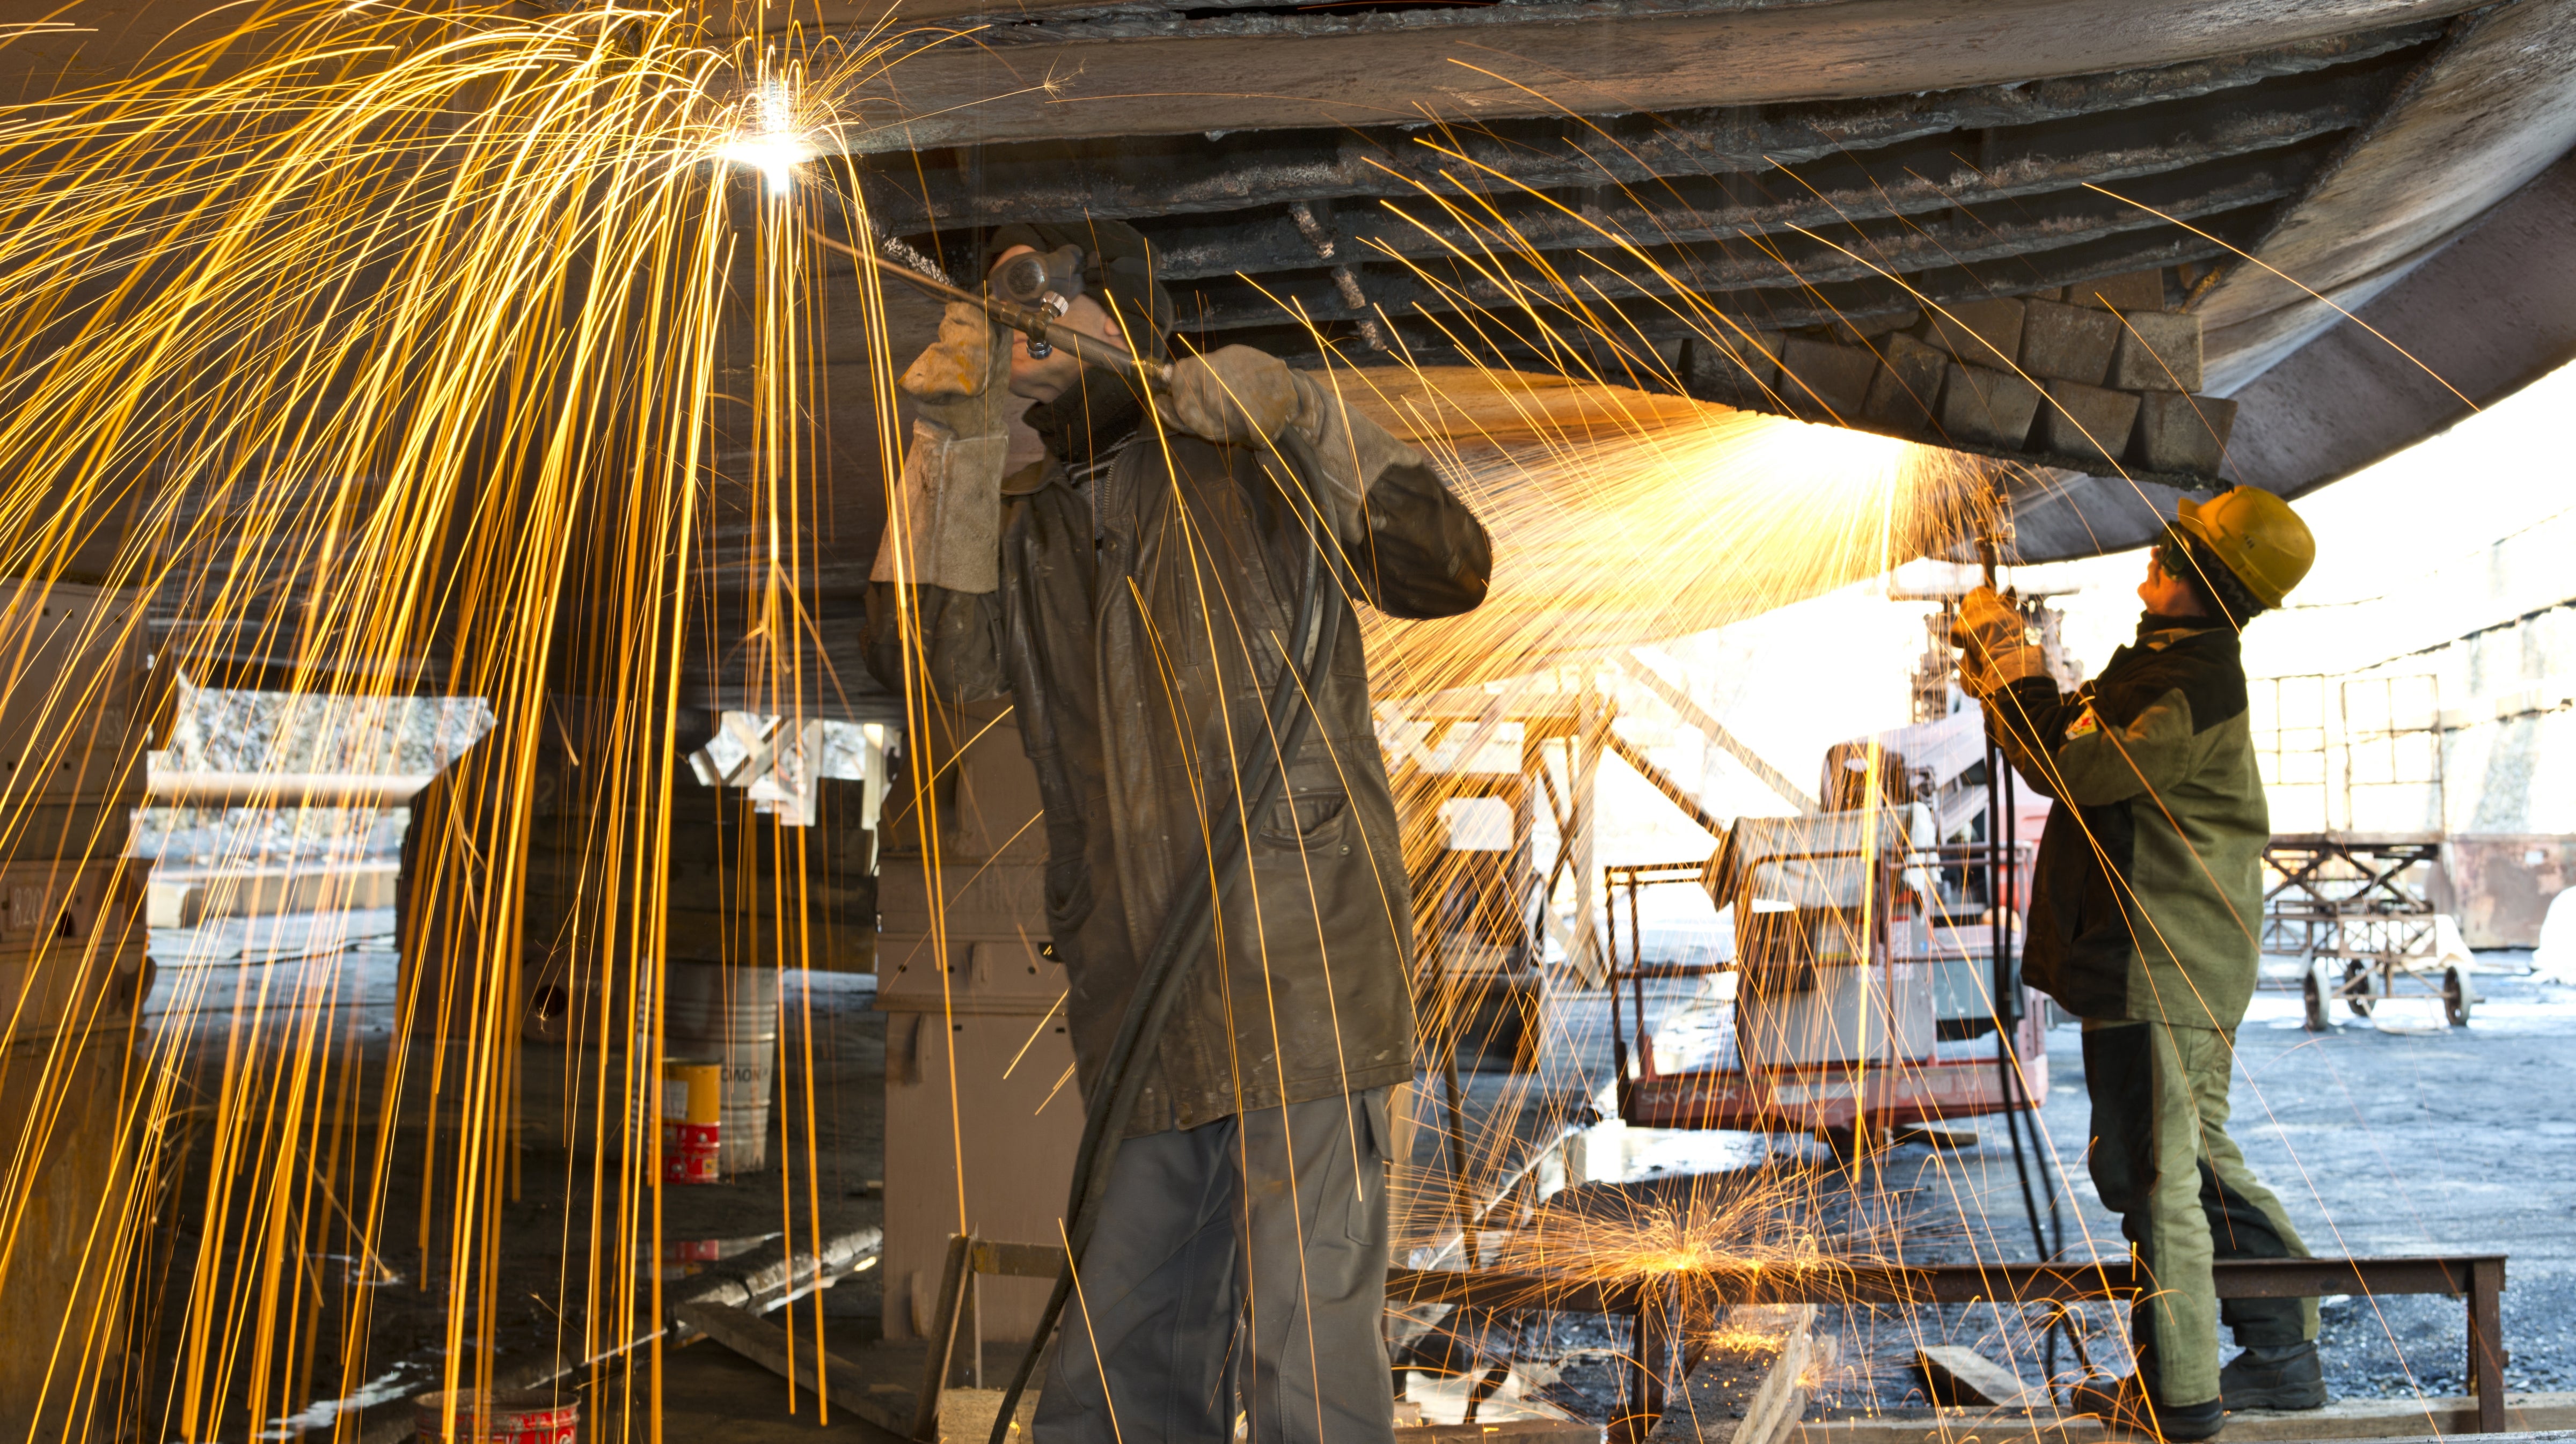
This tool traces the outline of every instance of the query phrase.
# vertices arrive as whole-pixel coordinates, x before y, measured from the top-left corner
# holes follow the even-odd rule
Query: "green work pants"
[[[2310,1256],[2273,1193],[2254,1176],[2227,1131],[2234,1039],[2229,1032],[2156,1023],[2085,1023],[2083,1055],[2092,1107],[2090,1172],[2103,1203],[2121,1216],[2123,1231],[2153,1282],[2134,1310],[2133,1325],[2142,1374],[2160,1405],[2185,1408],[2220,1397],[2217,1327],[2223,1318],[2239,1345],[2292,1345],[2318,1336],[2316,1299],[2234,1299],[2220,1308],[2211,1278],[2213,1259]]]

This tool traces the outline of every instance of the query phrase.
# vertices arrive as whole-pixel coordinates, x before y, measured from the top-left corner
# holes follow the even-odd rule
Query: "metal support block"
[[[1838,316],[1824,325],[1825,338],[1840,344],[1874,347],[1888,334],[1913,329],[1921,323],[1924,313],[1920,307],[1908,306],[1898,311]]]
[[[2043,397],[2039,389],[2026,379],[2011,373],[1955,364],[1950,365],[1941,403],[1941,428],[1951,436],[1962,440],[2013,449],[2023,447]]]
[[[1928,430],[1937,425],[1939,400],[1949,363],[1945,353],[1913,337],[1900,334],[1885,338],[1880,344],[1881,365],[1871,383],[1862,413],[1871,422],[1907,430]]]
[[[1879,368],[1878,357],[1870,351],[1791,336],[1780,358],[1782,377],[1777,386],[1780,398],[1795,413],[1829,414],[1836,420],[1856,419],[1863,414],[1871,383]]]
[[[2046,384],[2050,403],[2040,419],[2041,444],[2052,453],[2107,464],[2116,464],[2126,453],[2139,408],[2139,398],[2132,393],[2055,379]]]
[[[1778,379],[1777,357],[1783,343],[1779,332],[1738,333],[1721,326],[1715,336],[1694,335],[1684,339],[1678,370],[1685,393],[1698,400],[1744,408],[1766,408],[1777,405],[1771,396]]]
[[[2070,305],[2044,300],[2026,300],[2020,355],[2021,370],[2035,380],[2060,379],[2098,387],[2107,376],[2115,349],[2124,332],[2119,315],[2097,306]]]
[[[2214,474],[2223,459],[2238,404],[2233,400],[2169,391],[2142,392],[2135,439],[2135,461],[2150,471]]]
[[[2166,304],[2163,273],[2158,269],[2147,269],[2070,285],[2064,288],[2065,298],[2069,303],[2110,309],[2123,313],[2163,311]]]
[[[2108,385],[2132,390],[2194,392],[2203,385],[2203,323],[2199,316],[2156,313],[2128,313],[2121,316],[2124,332],[2113,358]]]
[[[2024,324],[2024,305],[2019,299],[1958,302],[1931,313],[1926,320],[1925,340],[1966,364],[1993,368],[2009,368],[2018,358]]]

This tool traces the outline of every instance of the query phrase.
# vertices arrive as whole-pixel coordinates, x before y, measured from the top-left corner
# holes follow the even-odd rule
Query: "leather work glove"
[[[1010,420],[1025,403],[1006,388],[1012,347],[980,308],[954,301],[944,311],[937,340],[909,366],[897,384],[917,402],[917,417],[870,580],[934,586],[971,595],[995,592],[999,586],[1000,488],[1008,453]]]
[[[937,339],[915,359],[898,381],[899,388],[917,401],[917,414],[961,438],[997,434],[1007,429],[1013,400],[1006,385],[1012,348],[1007,337],[981,310],[963,302],[950,302],[943,311]]]
[[[1370,485],[1391,466],[1428,466],[1420,453],[1350,406],[1329,379],[1292,370],[1284,362],[1248,346],[1234,345],[1175,364],[1166,407],[1172,419],[1196,435],[1221,444],[1253,445],[1268,442],[1291,424],[1311,444],[1324,472],[1321,504],[1330,515],[1333,531],[1354,546],[1366,538],[1365,501]]]
[[[2019,611],[1988,586],[1981,586],[1963,598],[1951,635],[1952,643],[1962,649],[1961,678],[1963,688],[1981,701],[2010,683],[2046,671],[2041,650],[2026,640],[2026,625]]]
[[[1306,396],[1294,372],[1283,361],[1246,345],[1230,345],[1215,352],[1186,358],[1172,367],[1168,406],[1172,418],[1191,433],[1220,444],[1255,445],[1269,441],[1306,410]]]

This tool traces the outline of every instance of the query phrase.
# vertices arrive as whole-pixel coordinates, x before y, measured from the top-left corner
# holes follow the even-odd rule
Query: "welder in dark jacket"
[[[902,382],[921,410],[870,597],[871,666],[889,686],[924,687],[943,704],[1009,694],[1043,792],[1049,928],[1070,980],[1066,1006],[1083,1087],[1093,1094],[1146,956],[1183,888],[1218,889],[1213,953],[1184,961],[1187,978],[1116,1163],[1036,1421],[1043,1444],[1232,1438],[1238,1400],[1260,1442],[1391,1439],[1391,1382],[1380,1334],[1386,1249],[1387,1091],[1412,1077],[1409,904],[1391,793],[1375,737],[1359,626],[1345,624],[1310,703],[1318,725],[1286,765],[1286,794],[1249,824],[1244,876],[1211,879],[1202,860],[1213,818],[1238,805],[1277,752],[1261,714],[1288,660],[1312,543],[1298,524],[1294,474],[1266,443],[1293,425],[1322,459],[1319,507],[1365,601],[1394,617],[1449,616],[1481,602],[1491,562],[1487,533],[1419,454],[1340,402],[1332,381],[1239,346],[1178,362],[1168,396],[1149,396],[1062,350],[1042,357],[960,305]],[[1080,249],[1084,287],[1063,322],[1121,345],[1160,354],[1171,315],[1141,236],[1126,226],[1006,227],[989,244],[998,264],[1025,250]],[[1350,607],[1328,575],[1326,606]]]
[[[2134,1312],[2139,1371],[2115,1390],[2077,1389],[2079,1407],[2182,1441],[2208,1438],[2228,1408],[2313,1408],[2325,1402],[2314,1300],[2228,1300],[2223,1316],[2245,1351],[2220,1369],[2212,1259],[2307,1255],[2275,1195],[2257,1179],[2226,1132],[2235,1033],[2256,983],[2268,812],[2250,734],[2238,629],[2284,597],[2313,562],[2313,537],[2284,501],[2241,486],[2202,506],[2187,500],[2150,560],[2137,634],[2081,692],[2063,695],[2042,669],[2017,612],[1986,588],[1962,605],[1963,679],[1985,705],[1990,731],[2018,773],[2054,800],[2039,852],[2026,932],[2024,978],[2083,1020],[2083,1055],[2092,1108],[2091,1174],[2156,1285]]]

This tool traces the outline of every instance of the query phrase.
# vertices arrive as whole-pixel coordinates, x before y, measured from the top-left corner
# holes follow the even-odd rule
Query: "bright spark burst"
[[[252,9],[238,30],[133,78],[0,108],[0,295],[0,575],[82,575],[159,598],[201,624],[157,649],[200,686],[238,685],[231,636],[282,662],[288,685],[361,718],[417,688],[496,699],[496,727],[450,774],[498,853],[424,843],[397,1019],[372,1132],[354,1098],[361,1046],[332,972],[223,1005],[205,1021],[237,1056],[211,1083],[189,1071],[206,972],[186,971],[158,1002],[166,1021],[137,1036],[118,1148],[141,1178],[166,1177],[194,1149],[203,1195],[178,1203],[132,1187],[94,1201],[82,1297],[118,1300],[173,1262],[152,1221],[182,1207],[204,1218],[204,1242],[160,1294],[182,1316],[167,1374],[126,1376],[108,1361],[161,1346],[153,1322],[77,1310],[62,1321],[46,1409],[98,1409],[154,1437],[232,1437],[363,1385],[374,1291],[307,1278],[314,1257],[389,1258],[438,1308],[444,1388],[490,1387],[501,1203],[520,1187],[519,971],[530,873],[484,861],[561,852],[584,880],[560,926],[601,986],[577,994],[589,1036],[653,1039],[651,961],[665,956],[673,696],[715,576],[745,576],[732,683],[784,711],[821,689],[800,675],[811,639],[794,539],[814,513],[809,366],[821,350],[802,236],[823,189],[793,182],[833,141],[828,98],[879,61],[869,36],[799,49],[715,38],[673,13],[595,6],[527,19],[514,4],[420,11],[317,0]],[[564,1085],[609,1120],[588,1167],[597,1213],[567,1243],[559,1347],[606,1399],[637,1389],[660,1285],[632,1262],[657,1256],[654,1144],[611,1099],[648,1096],[660,1064],[651,1047],[583,1055]],[[46,1185],[31,1163],[0,1177],[0,1279],[39,1251],[18,1226]],[[578,774],[546,773],[550,691],[584,697]],[[574,784],[593,831],[559,833],[540,823],[539,785]],[[396,1149],[422,1149],[418,1198],[391,1195]],[[22,1160],[70,1146],[39,1107]],[[90,1042],[51,1037],[57,1088]],[[791,1148],[778,1206],[816,1186]],[[12,703],[49,695],[31,676],[11,676]],[[749,962],[796,966],[801,937]],[[801,875],[775,905],[803,911]],[[747,206],[739,171],[763,177]]]
[[[757,86],[746,132],[717,146],[718,159],[761,172],[772,194],[783,194],[793,185],[797,169],[819,154],[813,138],[794,124],[794,109],[785,81],[767,78]]]

